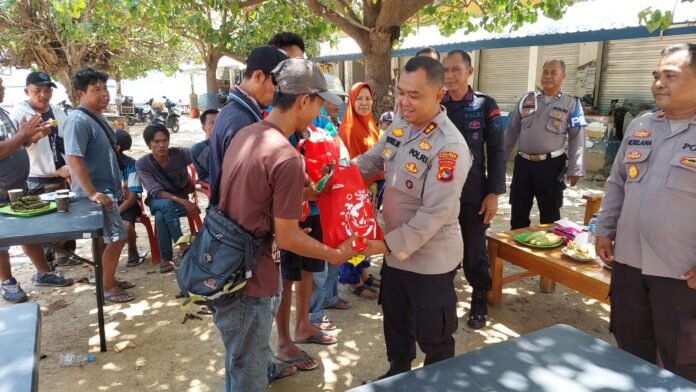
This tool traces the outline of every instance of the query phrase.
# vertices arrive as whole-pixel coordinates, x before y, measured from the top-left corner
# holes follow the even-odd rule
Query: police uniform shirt
[[[386,230],[385,240],[392,253],[386,256],[386,262],[390,267],[422,274],[440,274],[452,271],[463,259],[463,243],[458,218],[460,206],[459,201],[462,189],[472,164],[472,158],[463,137],[447,117],[445,108],[429,124],[411,137],[409,124],[402,119],[395,121],[375,145],[369,151],[353,160],[359,167],[363,177],[369,178],[384,170],[385,178],[383,209]]]
[[[469,87],[467,92],[462,100],[456,101],[446,94],[442,102],[447,111],[448,117],[464,137],[473,156],[473,164],[464,187],[461,198],[461,203],[480,203],[487,194],[505,194],[506,160],[504,145],[504,136],[505,130],[498,106],[494,99]]]
[[[567,140],[569,145],[567,176],[584,176],[584,157],[585,137],[584,132],[586,124],[581,104],[576,97],[560,92],[545,103],[543,92],[529,92],[511,112],[505,138],[505,155],[508,159],[519,139],[519,151],[528,154],[544,154],[563,149]]]
[[[672,131],[669,122],[662,112],[649,112],[634,119],[629,125],[608,179],[606,192],[601,205],[596,231],[598,236],[609,237],[615,240],[615,257],[618,262],[642,269],[643,274],[677,279],[696,265],[696,174],[696,117]]]

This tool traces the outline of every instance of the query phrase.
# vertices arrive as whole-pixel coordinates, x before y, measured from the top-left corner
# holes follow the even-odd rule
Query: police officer
[[[469,150],[462,136],[448,118],[445,109],[439,105],[443,97],[443,66],[429,57],[415,57],[408,61],[401,74],[398,87],[402,118],[395,121],[373,148],[354,160],[366,179],[385,169],[385,185],[383,211],[386,231],[385,241],[370,241],[366,254],[385,254],[380,299],[383,308],[385,338],[390,369],[383,377],[411,370],[411,361],[416,357],[415,345],[416,341],[426,355],[425,365],[454,356],[455,343],[452,334],[457,330],[456,297],[453,279],[463,256],[463,244],[458,220],[460,195],[472,162]]]
[[[657,363],[657,357],[666,369],[692,381],[696,381],[696,44],[683,44],[665,48],[655,71],[652,92],[659,111],[646,113],[633,120],[627,129],[609,177],[596,228],[598,256],[612,266],[611,295],[611,329],[620,348],[653,363]]]
[[[505,169],[504,129],[497,104],[494,99],[479,92],[475,92],[467,83],[474,71],[469,54],[460,50],[453,50],[446,55],[443,62],[447,92],[442,103],[447,110],[448,117],[464,137],[473,156],[473,164],[462,192],[459,218],[464,244],[464,256],[463,265],[464,273],[473,290],[470,310],[467,322],[468,326],[475,329],[485,326],[487,313],[486,294],[491,288],[491,281],[485,233],[498,208],[498,195],[505,193]]]
[[[583,159],[584,153],[584,128],[586,124],[581,104],[578,98],[561,92],[562,83],[565,78],[565,63],[561,60],[554,59],[544,62],[541,78],[542,91],[527,93],[510,114],[505,139],[505,151],[508,158],[519,138],[519,152],[516,156],[510,193],[511,215],[511,227],[514,229],[531,226],[529,217],[535,196],[540,212],[540,223],[551,223],[559,220],[566,175],[571,186],[575,185],[580,177],[584,175]],[[563,148],[567,141],[569,146],[567,156]]]

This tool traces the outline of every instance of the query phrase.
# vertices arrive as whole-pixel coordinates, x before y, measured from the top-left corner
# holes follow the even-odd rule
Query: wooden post
[[[604,195],[594,194],[588,194],[583,196],[583,197],[587,202],[585,209],[584,220],[584,225],[588,225],[592,217],[592,215],[598,212]]]

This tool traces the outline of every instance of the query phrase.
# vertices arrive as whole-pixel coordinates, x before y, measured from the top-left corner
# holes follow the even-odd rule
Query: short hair
[[[439,51],[432,47],[427,47],[420,49],[416,54],[416,56],[427,55],[435,54],[434,55],[438,58],[436,59],[440,60],[440,55]]]
[[[155,124],[151,124],[147,126],[143,132],[143,137],[145,142],[148,147],[154,138],[157,132],[161,132],[165,134],[168,140],[170,139],[170,134],[168,129],[163,124],[157,123]]]
[[[660,53],[661,57],[665,57],[674,53],[682,51],[686,51],[688,53],[687,64],[689,66],[696,72],[696,44],[688,43],[681,43],[679,44],[671,45],[664,48]]]
[[[269,40],[267,44],[278,48],[282,48],[295,45],[299,47],[305,53],[305,43],[301,36],[295,33],[289,32],[281,32],[276,34]]]
[[[297,99],[300,95],[288,94],[276,92],[274,96],[273,102],[272,104],[273,108],[276,108],[283,112],[284,112],[292,108],[295,103]],[[316,94],[310,94],[310,98],[312,101],[319,96]]]
[[[72,80],[74,86],[76,90],[86,92],[89,86],[98,82],[101,81],[105,83],[107,82],[109,78],[108,74],[96,70],[89,66],[85,66],[79,70],[73,75]]]
[[[263,73],[265,77],[269,77],[271,74],[264,71],[260,69],[254,69],[246,68],[244,71],[243,75],[243,79],[251,79],[254,73],[254,72],[259,71],[263,72]]]
[[[459,49],[455,49],[447,53],[446,57],[449,57],[455,55],[459,55],[466,64],[471,65],[472,65],[472,61],[471,57],[468,53],[464,51]]]
[[[206,109],[200,116],[200,123],[204,125],[206,121],[208,115],[214,114],[218,114],[219,112],[219,110],[215,109]]]
[[[428,82],[435,84],[441,88],[444,84],[444,68],[441,63],[429,57],[417,56],[410,59],[406,64],[403,69],[407,73],[415,72],[421,69],[425,71]]]
[[[563,59],[549,59],[544,62],[542,68],[547,66],[549,64],[554,62],[558,62],[564,74],[566,73],[566,65]]]

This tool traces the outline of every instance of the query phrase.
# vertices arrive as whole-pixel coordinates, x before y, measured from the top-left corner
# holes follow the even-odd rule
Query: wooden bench
[[[30,302],[0,308],[0,389],[15,392],[38,391],[38,365],[40,345],[41,317],[39,306],[35,303]]]
[[[555,225],[543,225],[538,227],[521,229],[493,234],[487,234],[488,247],[492,281],[492,289],[487,296],[491,305],[499,304],[502,299],[502,291],[504,284],[539,275],[540,279],[539,285],[541,293],[554,293],[556,281],[593,298],[607,303],[608,286],[611,273],[603,270],[598,264],[580,264],[569,261],[561,256],[560,248],[549,250],[534,250],[516,243],[512,237],[517,234],[531,230],[547,229]],[[588,224],[593,214],[597,213],[601,204],[603,194],[587,194],[582,197],[587,202],[584,217],[584,225]],[[526,270],[503,277],[503,261],[507,261]]]

